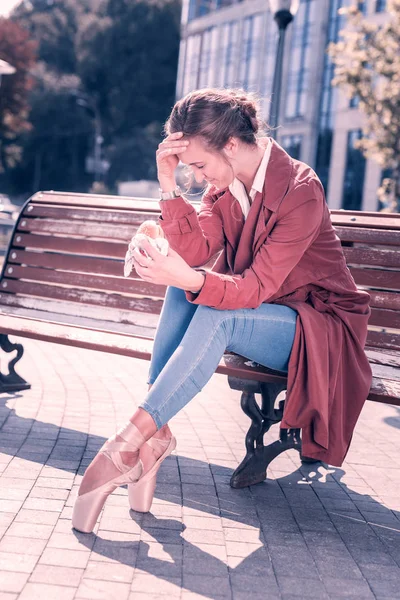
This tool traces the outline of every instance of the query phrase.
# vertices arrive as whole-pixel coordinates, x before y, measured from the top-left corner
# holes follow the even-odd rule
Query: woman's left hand
[[[153,283],[176,287],[187,291],[191,291],[195,293],[199,292],[204,282],[205,276],[200,272],[190,267],[179,254],[170,248],[169,248],[167,257],[163,255],[146,240],[140,245],[147,253],[148,257],[144,256],[137,247],[132,254],[136,273],[144,280]]]

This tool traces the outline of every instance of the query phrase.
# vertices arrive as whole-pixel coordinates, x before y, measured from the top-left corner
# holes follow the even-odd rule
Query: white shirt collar
[[[264,154],[261,162],[254,178],[250,193],[251,200],[253,201],[257,192],[262,192],[266,176],[266,172],[270,158],[272,147],[271,139],[268,139]],[[244,184],[239,179],[235,178],[229,186],[229,189],[234,197],[237,199],[242,209],[245,219],[246,219],[250,209],[250,202]]]

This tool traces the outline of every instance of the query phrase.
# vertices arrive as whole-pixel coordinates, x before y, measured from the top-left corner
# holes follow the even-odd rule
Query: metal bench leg
[[[25,390],[31,388],[31,385],[19,375],[15,372],[14,365],[22,358],[24,350],[22,345],[18,343],[11,343],[7,334],[0,334],[0,347],[4,352],[9,353],[15,350],[18,352],[15,357],[8,362],[8,374],[0,373],[0,393],[13,392]]]
[[[230,485],[234,488],[241,488],[265,481],[267,468],[274,458],[286,450],[294,448],[301,452],[300,429],[286,430],[280,430],[280,439],[264,447],[263,438],[272,425],[280,422],[283,414],[284,401],[279,402],[279,407],[275,409],[275,402],[278,395],[285,389],[285,385],[272,383],[264,384],[254,381],[228,377],[230,388],[242,391],[241,404],[243,410],[252,422],[245,439],[246,451],[246,456],[234,472],[231,478]],[[260,393],[262,398],[261,409],[255,398],[255,393]]]

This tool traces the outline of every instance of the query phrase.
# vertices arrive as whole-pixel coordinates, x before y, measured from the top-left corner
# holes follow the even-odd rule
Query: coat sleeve
[[[289,193],[282,202],[280,210],[281,214],[269,236],[256,254],[250,267],[239,275],[226,275],[213,272],[206,272],[204,285],[198,294],[186,292],[187,299],[193,303],[200,304],[222,310],[245,308],[256,308],[274,296],[294,268],[299,262],[303,255],[319,234],[325,206],[324,196],[319,186],[314,181],[300,184]]]
[[[161,210],[161,216],[159,222],[170,245],[192,267],[198,267],[204,265],[223,249],[225,241],[221,216],[213,208],[214,202],[211,195],[206,193],[202,200],[198,214],[192,205],[182,197],[171,200],[160,202]]]

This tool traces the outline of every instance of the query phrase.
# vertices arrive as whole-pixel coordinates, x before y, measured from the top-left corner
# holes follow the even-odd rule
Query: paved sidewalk
[[[33,384],[30,391],[0,397],[0,600],[60,600],[85,599],[130,600],[180,599],[285,600],[342,598],[392,600],[400,599],[400,410],[367,402],[344,468],[302,467],[296,452],[290,451],[273,462],[267,482],[240,491],[229,488],[229,476],[244,454],[244,434],[249,423],[239,407],[239,393],[231,391],[224,376],[215,376],[201,394],[171,423],[178,440],[177,452],[163,463],[151,514],[141,515],[128,511],[127,490],[121,488],[108,499],[94,535],[73,533],[70,519],[73,502],[85,467],[105,440],[125,421],[145,394],[147,362],[27,340],[19,371]],[[268,435],[275,440],[276,427]]]

